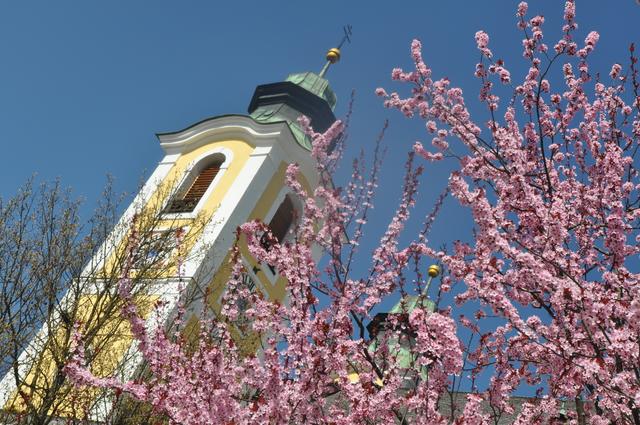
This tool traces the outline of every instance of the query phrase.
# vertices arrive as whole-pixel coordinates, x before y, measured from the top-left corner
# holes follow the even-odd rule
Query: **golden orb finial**
[[[327,61],[319,73],[319,77],[324,78],[330,66],[330,65],[334,64],[340,60],[341,54],[340,49],[346,41],[350,43],[350,37],[352,33],[352,29],[351,25],[346,25],[343,29],[344,35],[338,46],[333,48],[329,49],[326,55],[326,59]]]
[[[339,61],[340,59],[341,52],[340,52],[339,48],[332,48],[330,49],[329,49],[326,55],[326,59],[332,64],[333,64]]]
[[[440,269],[438,265],[430,265],[428,269],[428,275],[433,278],[434,277],[438,276],[440,272]]]

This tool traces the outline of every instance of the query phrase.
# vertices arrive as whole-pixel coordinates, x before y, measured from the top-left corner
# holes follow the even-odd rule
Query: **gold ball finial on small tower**
[[[433,278],[437,277],[440,273],[440,268],[438,265],[434,264],[428,267],[427,273],[429,277],[427,280],[426,284],[421,294],[428,297],[429,288],[430,288]]]
[[[438,276],[440,272],[440,269],[438,265],[430,265],[428,269],[428,275],[433,278]]]
[[[326,60],[330,62],[332,64],[334,64],[340,60],[341,53],[339,49],[340,48],[332,48],[330,49],[329,49],[326,55]]]

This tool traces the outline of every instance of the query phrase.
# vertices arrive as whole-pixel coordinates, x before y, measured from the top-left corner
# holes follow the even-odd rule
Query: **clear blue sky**
[[[435,76],[446,76],[466,89],[470,104],[477,97],[477,85],[472,73],[478,56],[473,36],[479,28],[489,32],[494,55],[504,58],[512,70],[522,63],[514,13],[517,1],[424,1],[399,3],[393,7],[389,1],[346,2],[340,1],[305,2],[201,1],[25,1],[0,3],[0,129],[3,162],[0,173],[0,196],[10,196],[33,172],[46,181],[58,177],[92,207],[109,172],[117,179],[117,189],[134,192],[140,179],[153,169],[162,155],[154,133],[181,129],[206,117],[230,113],[244,113],[256,85],[282,80],[290,72],[317,70],[323,65],[325,51],[339,41],[344,23],[353,25],[353,43],[343,49],[343,60],[327,75],[339,97],[337,116],[342,115],[352,88],[357,95],[350,148],[369,148],[385,118],[392,118],[387,140],[390,148],[379,205],[388,205],[397,198],[402,158],[416,139],[428,141],[419,122],[409,122],[394,111],[385,110],[373,92],[377,86],[393,87],[388,78],[393,66],[410,66],[409,43],[414,36],[423,40],[425,60],[433,66]],[[602,34],[595,58],[607,72],[612,61],[625,62],[628,42],[639,42],[640,7],[632,0],[601,1],[578,1],[578,21],[584,34],[595,28]],[[561,1],[533,1],[529,10],[546,16],[547,37],[555,37],[562,14]],[[447,175],[444,166],[429,166],[421,194],[430,202],[441,189]],[[443,240],[462,237],[462,228],[444,220]],[[379,216],[386,216],[384,208],[378,208]]]
[[[494,56],[504,58],[516,82],[522,74],[521,45],[515,17],[516,1],[414,1],[410,2],[360,1],[287,2],[283,1],[73,1],[24,0],[0,2],[0,136],[1,140],[0,197],[10,196],[33,172],[46,181],[57,177],[86,200],[86,208],[92,210],[109,173],[116,178],[118,191],[135,191],[140,180],[154,168],[163,154],[153,133],[178,130],[209,116],[245,112],[254,89],[258,85],[282,80],[288,73],[321,69],[326,51],[340,40],[344,23],[353,25],[353,43],[344,48],[342,61],[327,74],[339,99],[337,115],[343,115],[352,88],[357,92],[349,155],[361,148],[369,150],[385,118],[392,120],[386,140],[389,149],[370,240],[377,240],[397,201],[405,154],[417,139],[429,143],[421,122],[404,120],[396,111],[385,110],[373,92],[378,85],[393,89],[388,75],[395,65],[410,68],[409,43],[416,37],[423,41],[425,60],[433,67],[435,77],[446,76],[464,89],[472,106],[479,90],[473,72],[478,56],[473,35],[481,28],[489,32]],[[597,69],[607,74],[613,62],[626,63],[630,41],[640,45],[640,6],[633,0],[577,1],[580,41],[593,28],[602,35],[593,58]],[[469,219],[449,201],[430,238],[437,245],[470,235]],[[425,214],[446,182],[448,164],[428,165],[416,214]],[[529,12],[545,15],[546,40],[552,46],[559,36],[563,2],[556,0],[531,1]],[[482,109],[471,107],[480,123],[487,119]]]

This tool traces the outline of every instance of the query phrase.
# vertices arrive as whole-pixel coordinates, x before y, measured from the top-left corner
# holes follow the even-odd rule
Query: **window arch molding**
[[[165,208],[169,207],[174,200],[176,196],[184,196],[186,192],[207,166],[220,160],[218,170],[214,177],[203,194],[199,198],[196,205],[191,211],[183,212],[166,212],[166,214],[180,218],[192,218],[196,216],[202,208],[204,204],[223,177],[233,159],[233,150],[223,147],[219,147],[203,153],[190,162],[185,168],[179,184],[177,185],[178,189],[174,195],[167,200]]]

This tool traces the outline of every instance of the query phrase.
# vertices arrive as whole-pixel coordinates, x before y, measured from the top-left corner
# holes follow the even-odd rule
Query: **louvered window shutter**
[[[189,189],[183,198],[185,201],[189,201],[197,203],[202,197],[213,180],[217,174],[219,170],[219,164],[214,164],[209,166],[202,170]]]
[[[172,200],[165,210],[168,213],[174,213],[189,212],[193,211],[200,200],[203,196],[213,180],[219,171],[220,167],[220,163],[215,163],[208,166],[202,170],[182,197]]]

